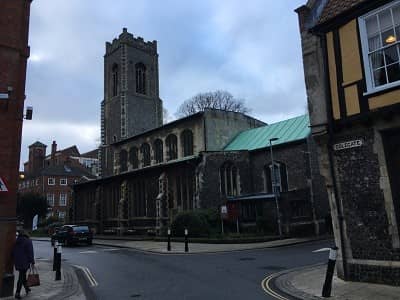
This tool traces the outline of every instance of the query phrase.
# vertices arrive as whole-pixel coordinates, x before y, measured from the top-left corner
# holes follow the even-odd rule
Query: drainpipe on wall
[[[339,227],[339,235],[341,246],[341,252],[343,264],[343,270],[344,280],[347,280],[348,276],[347,260],[345,247],[344,230],[344,222],[343,209],[341,204],[339,200],[339,195],[338,191],[336,178],[335,173],[333,151],[333,137],[332,106],[329,100],[330,98],[330,88],[329,73],[327,51],[327,43],[325,34],[316,33],[315,34],[320,37],[322,52],[324,57],[323,64],[323,69],[325,77],[325,98],[328,115],[327,117],[328,123],[328,144],[327,146],[329,161],[331,177],[332,177],[333,191],[333,195],[335,199],[335,203],[337,208],[338,221]]]

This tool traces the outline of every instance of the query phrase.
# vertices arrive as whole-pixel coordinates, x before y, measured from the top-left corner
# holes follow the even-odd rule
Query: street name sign
[[[360,147],[363,145],[363,141],[360,139],[356,139],[358,140],[353,140],[340,143],[334,144],[333,147],[334,150],[337,151],[351,148]]]

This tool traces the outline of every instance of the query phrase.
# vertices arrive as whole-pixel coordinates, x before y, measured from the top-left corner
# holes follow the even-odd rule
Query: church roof
[[[278,138],[278,140],[274,141],[273,146],[306,139],[311,132],[310,128],[309,115],[303,115],[297,117],[253,129],[242,132],[233,139],[224,149],[226,151],[250,150],[255,150],[269,147],[271,138]]]

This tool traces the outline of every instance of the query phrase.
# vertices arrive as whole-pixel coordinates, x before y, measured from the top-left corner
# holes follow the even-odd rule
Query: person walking
[[[23,285],[27,295],[31,290],[27,284],[26,274],[29,268],[35,264],[34,257],[33,246],[28,234],[23,230],[19,230],[18,235],[13,250],[13,256],[14,260],[15,268],[19,273],[16,292],[15,297],[17,299],[21,299],[20,293]]]

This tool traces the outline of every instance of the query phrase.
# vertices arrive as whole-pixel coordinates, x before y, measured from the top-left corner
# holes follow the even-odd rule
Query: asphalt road
[[[327,261],[327,252],[313,253],[311,251],[333,245],[329,240],[311,243],[270,249],[210,254],[169,255],[161,255],[139,252],[134,250],[97,246],[87,246],[63,247],[62,258],[69,264],[87,267],[92,275],[94,280],[87,280],[97,299],[137,299],[172,300],[183,299],[187,300],[222,299],[274,299],[265,293],[261,286],[261,282],[266,276],[283,270]],[[49,242],[38,242],[34,242],[36,258],[52,258],[52,249]]]

